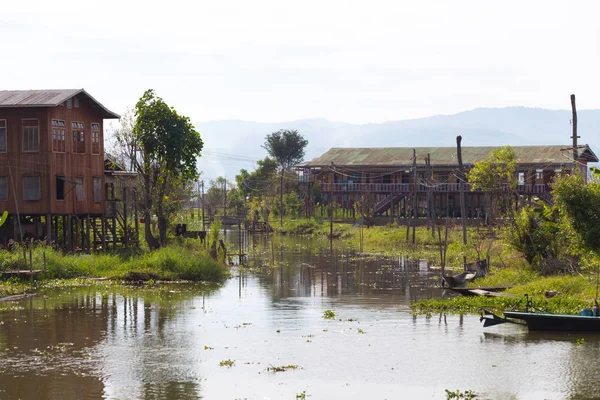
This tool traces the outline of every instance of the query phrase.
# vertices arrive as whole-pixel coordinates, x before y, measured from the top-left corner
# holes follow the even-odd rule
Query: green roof
[[[418,165],[423,165],[426,155],[430,154],[431,166],[458,166],[456,147],[425,147],[407,148],[333,148],[311,161],[300,164],[297,167],[319,167],[335,165],[344,166],[376,166],[381,167],[394,166],[412,166],[413,149],[416,150],[417,161]],[[572,145],[541,145],[539,146],[512,146],[516,154],[520,164],[562,165],[572,163]],[[484,146],[482,147],[462,147],[463,165],[468,166],[489,156],[492,151],[501,147]],[[582,145],[578,147],[579,161],[598,162],[598,159],[588,145]]]

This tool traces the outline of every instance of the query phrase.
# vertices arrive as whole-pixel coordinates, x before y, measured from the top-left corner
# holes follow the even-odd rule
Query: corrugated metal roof
[[[0,91],[0,108],[15,107],[54,107],[77,95],[82,94],[91,100],[95,107],[100,108],[103,118],[111,119],[112,118],[120,118],[119,115],[109,110],[96,100],[83,89],[52,89],[50,90],[28,90]]]
[[[343,166],[409,166],[413,164],[413,148],[332,148],[323,155],[301,165],[307,167],[329,166],[333,164]],[[572,162],[572,148],[568,145],[543,145],[539,146],[512,146],[520,164],[566,164]],[[458,166],[456,147],[416,147],[417,164],[423,164],[426,156],[430,154],[432,165],[443,166]],[[462,147],[463,165],[471,165],[489,156],[492,151],[501,147],[484,146],[480,147]],[[598,158],[586,144],[579,148],[580,158],[588,161],[597,162]]]

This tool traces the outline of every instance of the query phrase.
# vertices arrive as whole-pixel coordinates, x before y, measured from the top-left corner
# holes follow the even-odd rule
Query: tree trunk
[[[151,250],[157,249],[159,245],[156,239],[153,235],[151,230],[152,214],[151,216],[152,203],[150,183],[150,177],[148,174],[144,174],[144,211],[143,213],[145,221],[145,225],[144,229],[146,242]]]

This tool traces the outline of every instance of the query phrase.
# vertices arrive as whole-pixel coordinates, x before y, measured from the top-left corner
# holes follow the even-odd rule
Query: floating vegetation
[[[445,391],[446,395],[446,399],[454,399],[467,400],[471,400],[473,399],[478,396],[471,390],[467,390],[463,392],[459,390],[451,391],[447,389]]]
[[[323,318],[331,320],[331,319],[335,319],[335,311],[331,310],[325,310],[323,314]]]
[[[302,391],[301,393],[296,394],[296,400],[305,400],[307,395],[306,396],[306,391]]]
[[[286,372],[284,371],[291,370],[300,369],[302,368],[298,365],[287,365],[277,366],[269,365],[266,369],[266,371],[271,372]]]
[[[586,343],[585,338],[580,338],[576,340],[576,344],[579,345],[584,345]]]
[[[464,296],[460,296],[449,299],[435,299],[423,300],[410,304],[414,314],[424,314],[430,317],[432,313],[448,312],[461,314],[468,313],[478,313],[483,309],[494,312],[514,309],[518,304],[523,308],[525,304],[524,300],[519,303],[520,298],[506,297]],[[577,299],[556,297],[549,299],[539,296],[532,299],[533,307],[546,312],[560,314],[571,314],[575,315],[579,314],[582,309],[590,306],[587,302]]]
[[[209,346],[206,346],[205,344],[204,349],[205,350],[213,350],[215,349]]]
[[[230,368],[234,366],[235,363],[236,362],[230,359],[228,359],[220,362],[219,365],[222,367],[226,367]]]
[[[361,334],[365,334],[366,333],[363,329],[359,328],[358,329],[358,333]]]

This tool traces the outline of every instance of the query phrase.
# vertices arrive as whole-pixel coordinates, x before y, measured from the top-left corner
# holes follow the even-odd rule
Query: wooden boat
[[[600,332],[600,316],[593,316],[592,310],[587,310],[590,315],[548,314],[550,313],[509,311],[504,311],[504,317],[500,317],[486,310],[479,320],[484,321],[484,327],[492,326],[504,323],[513,323],[527,326],[529,330],[536,331],[577,331]]]
[[[443,276],[444,281],[447,283],[450,288],[458,287],[462,287],[466,286],[468,282],[472,281],[478,274],[474,271],[466,271],[462,273],[454,276]]]

